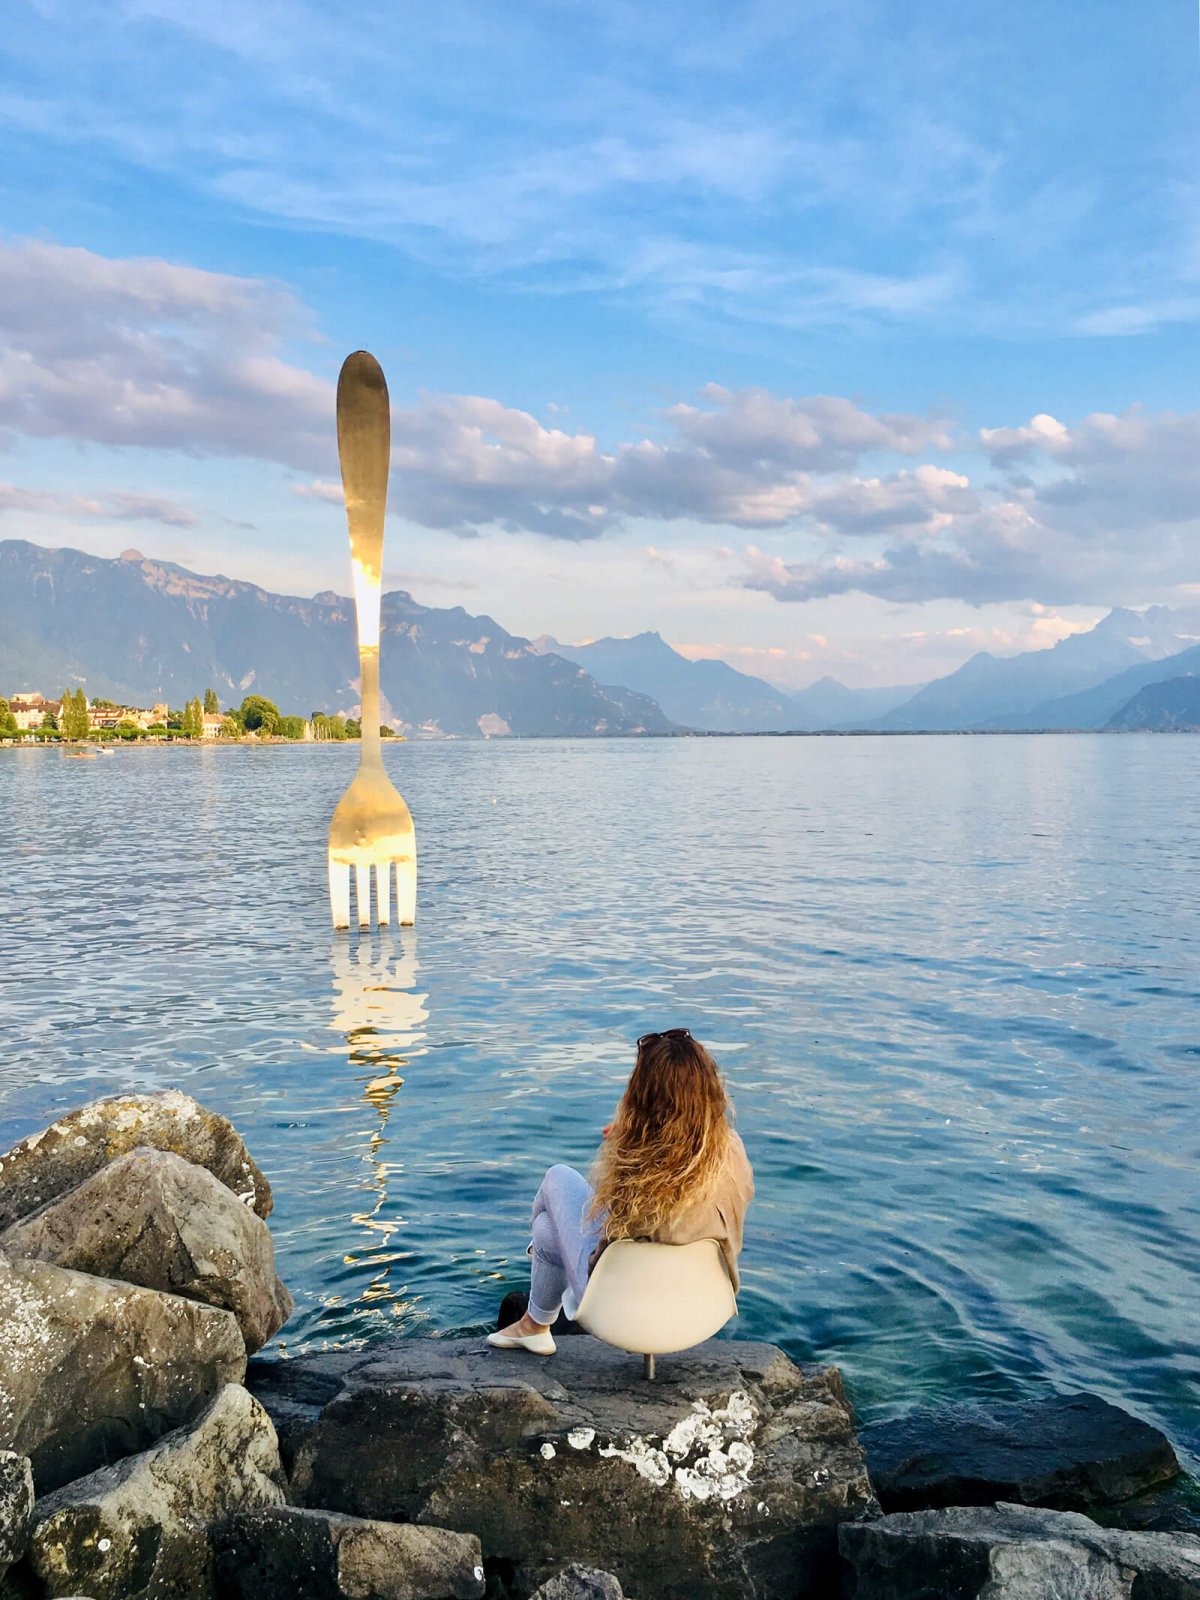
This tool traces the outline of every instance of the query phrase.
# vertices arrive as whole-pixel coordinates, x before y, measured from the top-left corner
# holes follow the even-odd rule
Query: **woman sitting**
[[[604,1140],[593,1169],[594,1190],[576,1169],[562,1164],[549,1169],[537,1193],[532,1212],[531,1284],[528,1308],[519,1320],[487,1338],[490,1345],[551,1355],[556,1348],[550,1329],[562,1308],[573,1318],[598,1255],[613,1240],[631,1238],[681,1245],[709,1237],[718,1240],[735,1292],[738,1286],[737,1258],[741,1248],[744,1213],[754,1191],[753,1175],[741,1140],[731,1126],[731,1108],[716,1062],[685,1028],[645,1035],[638,1040],[636,1064],[612,1123],[602,1131]]]

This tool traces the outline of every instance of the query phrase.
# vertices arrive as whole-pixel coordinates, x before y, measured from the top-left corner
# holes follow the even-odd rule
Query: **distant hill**
[[[832,730],[850,727],[869,719],[882,717],[896,707],[911,700],[923,686],[915,685],[863,688],[850,688],[831,676],[825,676],[803,690],[792,693],[789,697],[797,719],[793,725],[801,730]]]
[[[1141,688],[1105,725],[1115,731],[1200,732],[1200,676],[1188,675],[1164,680]]]
[[[654,699],[673,723],[705,731],[742,732],[784,731],[798,727],[795,709],[787,695],[756,677],[740,672],[719,659],[690,660],[677,652],[654,631],[627,638],[607,637],[581,646],[564,645],[547,635],[535,641],[536,647],[577,663],[602,684],[625,684]]]
[[[1109,725],[1109,721],[1141,688],[1200,670],[1200,644],[1161,659],[1139,663],[1086,690],[1040,703],[1028,711],[994,719],[983,726],[991,730],[1059,730],[1098,729]]]
[[[888,714],[864,721],[867,727],[888,731],[943,730],[1051,725],[1034,719],[1031,713],[1046,702],[1095,687],[1129,667],[1176,654],[1200,639],[1200,611],[1173,611],[1165,607],[1152,607],[1143,613],[1117,607],[1088,632],[1069,636],[1051,648],[1003,658],[981,651],[950,675],[934,681]]]
[[[303,600],[219,576],[204,576],[130,552],[116,561],[15,540],[0,542],[0,693],[34,688],[54,697],[65,687],[81,683],[89,693],[147,705],[161,700],[177,706],[211,685],[226,705],[252,691],[266,694],[286,712],[351,712],[358,708],[354,605],[331,591]],[[629,689],[606,691],[578,665],[541,653],[485,615],[422,606],[401,590],[383,597],[382,687],[386,714],[406,727],[435,735],[582,735],[670,732],[673,725],[653,701]]]
[[[802,691],[790,693],[717,659],[684,657],[653,631],[626,638],[607,637],[584,645],[564,645],[546,634],[534,642],[539,649],[552,651],[583,666],[603,684],[626,684],[652,697],[675,723],[698,730],[714,732],[771,732],[834,729],[884,713],[911,697],[919,686],[851,689],[828,675]]]

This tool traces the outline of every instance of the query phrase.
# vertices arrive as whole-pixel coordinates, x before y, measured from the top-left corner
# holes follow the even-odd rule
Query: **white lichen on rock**
[[[732,1500],[750,1486],[750,1474],[754,1461],[754,1450],[748,1440],[756,1425],[756,1411],[745,1391],[733,1391],[724,1405],[714,1409],[702,1400],[693,1401],[691,1412],[672,1427],[660,1444],[636,1435],[623,1446],[612,1442],[598,1446],[600,1456],[619,1459],[633,1466],[640,1476],[660,1487],[673,1481],[683,1498]],[[568,1442],[576,1449],[586,1449],[596,1435],[593,1429],[577,1428],[568,1433]]]
[[[543,1459],[548,1461],[554,1459],[556,1455],[555,1447],[551,1443],[547,1442],[541,1445],[540,1450],[540,1454]]]
[[[634,1436],[624,1448],[613,1444],[601,1445],[598,1452],[600,1456],[617,1458],[633,1466],[640,1476],[657,1486],[665,1486],[671,1479],[671,1467],[664,1452],[642,1437]]]

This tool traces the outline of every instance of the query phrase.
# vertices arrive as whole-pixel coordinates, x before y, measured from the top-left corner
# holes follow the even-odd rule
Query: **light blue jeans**
[[[593,1193],[585,1178],[575,1168],[560,1164],[549,1168],[535,1198],[532,1211],[531,1280],[528,1314],[537,1323],[553,1325],[568,1292],[575,1308],[581,1299],[587,1282],[590,1257],[603,1235],[603,1222],[590,1220],[586,1215]]]

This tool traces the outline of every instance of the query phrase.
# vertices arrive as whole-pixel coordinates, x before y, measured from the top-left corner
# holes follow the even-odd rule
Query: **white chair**
[[[646,1378],[655,1378],[655,1355],[689,1349],[716,1334],[737,1311],[736,1298],[718,1241],[710,1238],[683,1245],[623,1239],[612,1242],[601,1252],[573,1318],[582,1328],[609,1345],[644,1356]]]

